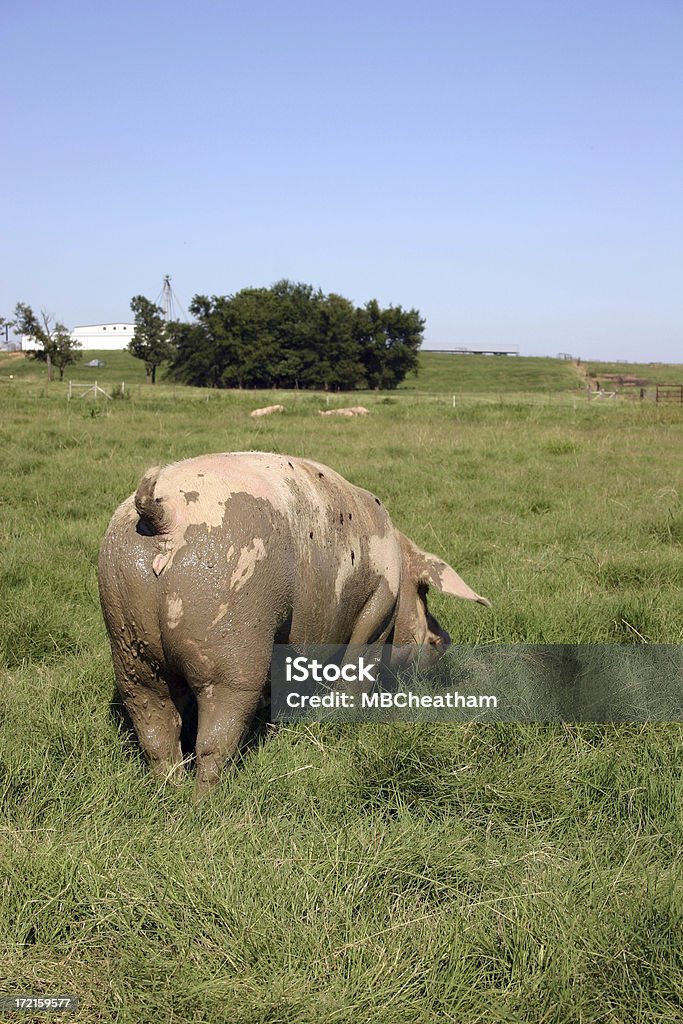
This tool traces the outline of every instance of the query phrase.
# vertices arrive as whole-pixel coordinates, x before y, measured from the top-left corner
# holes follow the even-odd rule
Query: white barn
[[[94,350],[121,350],[127,347],[134,335],[134,323],[111,323],[76,327],[72,332],[72,339],[79,342],[83,351]]]
[[[125,349],[134,336],[134,323],[109,323],[93,325],[77,326],[71,333],[72,339],[80,344],[80,351],[102,350],[113,351]],[[41,346],[32,337],[24,335],[21,339],[21,347],[23,351],[34,351]]]

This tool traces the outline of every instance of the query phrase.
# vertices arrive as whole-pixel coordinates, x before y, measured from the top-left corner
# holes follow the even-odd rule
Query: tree
[[[138,294],[131,301],[131,309],[134,314],[135,326],[134,335],[127,348],[134,357],[144,360],[147,378],[150,383],[155,384],[157,367],[172,358],[173,350],[172,337],[175,332],[167,330],[167,325],[163,319],[161,308],[143,296]]]
[[[368,387],[393,390],[404,380],[408,372],[418,370],[418,351],[423,339],[425,322],[416,309],[405,311],[399,306],[382,309],[374,298],[357,311],[356,331],[361,350],[361,357],[365,368]]]
[[[309,285],[282,280],[267,288],[246,288],[230,296],[195,296],[189,308],[197,323],[174,327],[175,352],[169,375],[188,384],[215,387],[349,389],[361,387],[395,388],[417,364],[417,350],[422,340],[424,323],[416,310],[404,311],[400,306],[382,310],[375,299],[358,310],[348,299],[334,293],[327,295]]]
[[[54,316],[42,310],[39,318],[28,304],[19,302],[15,308],[15,328],[23,335],[29,336],[42,347],[31,353],[32,357],[47,362],[48,372],[48,380],[52,380],[52,365],[59,369],[59,377],[62,381],[65,368],[81,358],[80,343],[72,338],[71,334],[63,324],[55,320]]]
[[[352,303],[343,296],[332,293],[326,297],[321,310],[320,334],[322,357],[320,365],[324,375],[321,385],[327,390],[359,389],[366,386],[366,377],[365,368],[361,359],[361,350],[355,330],[356,318],[356,310]]]

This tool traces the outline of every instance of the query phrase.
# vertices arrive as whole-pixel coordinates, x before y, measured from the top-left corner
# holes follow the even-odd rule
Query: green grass
[[[419,374],[408,376],[400,390],[423,394],[442,394],[463,397],[485,394],[501,397],[531,394],[548,398],[583,394],[585,383],[583,374],[589,374],[599,379],[601,374],[620,373],[636,376],[646,380],[651,384],[683,382],[683,364],[581,363],[581,373],[574,362],[542,357],[493,357],[424,352],[419,355]],[[96,380],[108,388],[124,380],[128,387],[145,384],[144,364],[127,352],[88,351],[82,354],[82,360],[65,370],[65,381],[91,383]],[[18,381],[44,382],[46,377],[46,366],[20,353],[0,353],[0,385],[6,384],[10,373]],[[87,368],[84,363],[93,359],[102,359],[105,367]],[[159,383],[164,384],[164,368],[159,371]]]
[[[96,380],[100,383],[109,386],[125,381],[127,385],[140,384],[145,383],[145,369],[142,361],[133,357],[128,351],[84,351],[80,360],[65,369],[64,380],[77,382],[92,383]],[[13,375],[17,382],[47,382],[47,365],[23,353],[0,353],[0,387],[7,384],[9,375]],[[86,367],[86,363],[96,359],[104,361],[104,367]],[[66,386],[55,378],[54,385],[56,389]],[[57,370],[54,378],[58,377]]]
[[[620,374],[637,377],[646,381],[651,385],[662,384],[674,384],[683,383],[683,364],[653,363],[614,363],[590,361],[583,364],[585,370],[599,380],[601,375],[608,374]]]
[[[79,1021],[296,1022],[536,1022],[546,1024],[661,1024],[683,1019],[681,959],[683,913],[680,725],[298,725],[271,729],[205,803],[194,803],[191,778],[179,791],[154,784],[112,708],[113,674],[97,598],[95,556],[109,517],[148,465],[212,451],[258,448],[314,457],[381,495],[395,520],[416,542],[450,560],[470,584],[493,601],[492,611],[439,597],[432,604],[443,625],[461,642],[683,642],[683,508],[680,456],[683,445],[683,410],[646,403],[589,403],[579,396],[553,403],[497,393],[498,381],[480,398],[451,404],[451,385],[438,394],[362,395],[372,415],[361,421],[320,418],[325,396],[286,393],[287,414],[254,423],[247,412],[277,396],[146,387],[132,379],[129,401],[65,401],[65,388],[26,380],[0,385],[4,464],[0,483],[0,661],[4,666],[0,712],[0,992],[80,995]],[[519,360],[485,360],[494,372]]]
[[[418,377],[410,376],[402,387],[408,390],[452,394],[456,395],[490,393],[504,395],[522,392],[552,393],[583,391],[583,381],[572,362],[549,358],[457,355],[426,352],[420,354],[420,371]]]

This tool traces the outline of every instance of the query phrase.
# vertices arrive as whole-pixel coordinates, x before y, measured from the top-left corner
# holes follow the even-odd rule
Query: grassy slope
[[[144,383],[145,377],[144,363],[125,351],[107,352],[84,352],[81,360],[65,369],[65,380],[71,379],[75,382],[93,383],[95,380],[108,386],[124,381],[128,384]],[[0,382],[6,379],[12,373],[17,380],[42,382],[46,381],[47,371],[46,364],[21,353],[0,353]],[[104,360],[105,367],[92,368],[86,367],[84,363],[96,359]]]
[[[599,379],[602,374],[621,374],[634,376],[647,381],[649,385],[672,383],[683,383],[683,364],[651,363],[613,363],[590,361],[583,364],[586,371]]]
[[[418,393],[469,394],[558,393],[582,390],[585,382],[573,362],[550,358],[465,356],[434,353],[420,353],[420,375],[411,375],[400,389]],[[80,362],[65,370],[65,379],[85,383],[97,381],[108,386],[125,381],[127,385],[143,384],[145,380],[144,364],[125,351],[117,352],[86,352]],[[599,376],[605,373],[623,373],[638,376],[652,383],[683,382],[683,364],[630,364],[587,362],[582,365],[584,372]],[[12,372],[16,379],[43,381],[46,375],[45,365],[23,355],[0,353],[0,383]],[[89,368],[83,364],[92,359],[102,359],[105,367]],[[163,382],[163,368],[159,380]]]
[[[0,857],[7,882],[0,894],[0,991],[77,992],[85,1004],[78,1020],[136,1022],[159,1014],[160,1000],[182,1021],[547,1021],[559,1024],[680,1020],[681,830],[679,726],[446,726],[282,727],[249,755],[206,805],[194,805],[189,786],[177,792],[157,788],[122,737],[110,709],[113,679],[96,593],[95,563],[98,543],[110,514],[148,465],[211,450],[255,448],[313,456],[381,494],[399,525],[424,546],[450,559],[472,585],[495,601],[492,612],[441,598],[433,603],[441,620],[461,641],[683,641],[681,455],[683,416],[677,407],[495,403],[459,407],[410,395],[366,396],[372,419],[340,422],[316,417],[320,396],[288,396],[288,415],[254,423],[247,411],[272,396],[135,389],[131,401],[65,403],[58,386],[0,389],[5,471],[0,479],[1,651],[5,661],[0,742]]]
[[[409,378],[403,386],[411,390],[452,394],[475,393],[505,394],[515,392],[564,392],[583,388],[583,382],[572,362],[548,358],[518,357],[496,357],[423,353],[420,357],[420,371],[418,376]]]

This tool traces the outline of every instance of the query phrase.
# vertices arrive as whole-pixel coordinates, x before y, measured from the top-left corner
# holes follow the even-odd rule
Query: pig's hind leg
[[[159,665],[149,661],[138,651],[134,657],[133,651],[113,644],[113,659],[117,687],[134,728],[141,748],[149,762],[151,770],[157,778],[177,784],[181,782],[184,770],[183,757],[180,740],[182,718],[190,694],[184,684],[168,675]]]
[[[204,792],[217,782],[223,765],[237,754],[240,744],[248,730],[259,704],[267,679],[272,653],[272,637],[269,642],[245,647],[239,658],[221,658],[220,665],[210,664],[208,658],[185,673],[196,698],[198,715],[196,754],[197,792]]]

